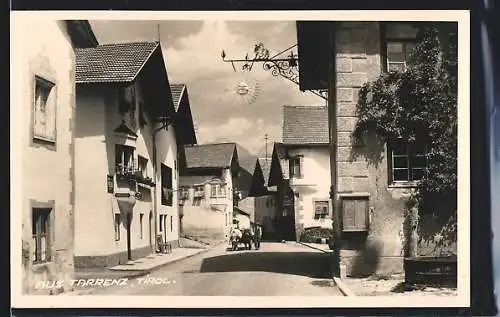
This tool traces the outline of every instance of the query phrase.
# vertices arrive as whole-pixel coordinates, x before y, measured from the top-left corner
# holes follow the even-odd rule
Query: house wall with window
[[[75,59],[72,43],[67,33],[64,22],[35,20],[16,25],[16,38],[12,43],[17,56],[13,60],[13,66],[16,70],[17,87],[22,87],[17,96],[18,100],[11,118],[23,130],[19,137],[22,156],[18,157],[21,176],[22,210],[22,292],[26,294],[42,293],[47,294],[50,290],[37,288],[36,283],[42,281],[67,280],[73,277],[73,253],[74,247],[73,232],[74,220],[72,179],[73,167],[72,157],[74,128],[73,123],[75,104],[75,83],[74,79]],[[69,284],[59,288],[53,288],[50,292],[58,292],[69,289]]]
[[[313,147],[307,147],[291,148],[287,150],[289,166],[289,185],[295,194],[295,201],[294,205],[295,215],[296,237],[298,240],[305,229],[313,227],[318,227],[331,228],[332,224],[331,219],[332,214],[329,202],[330,172],[329,151],[327,146],[315,146]]]
[[[76,249],[75,266],[80,267],[111,267],[155,252],[155,224],[163,241],[172,242],[176,247],[178,240],[178,209],[175,192],[177,188],[178,174],[176,163],[177,152],[174,132],[171,125],[168,131],[162,131],[156,134],[157,154],[157,176],[153,172],[153,128],[151,119],[143,97],[139,78],[123,89],[116,85],[79,85],[77,91],[77,122],[76,161],[77,171],[75,180],[77,184],[76,215]],[[158,209],[156,222],[154,218],[155,189]],[[106,177],[111,178],[111,192],[106,190]],[[164,184],[168,184],[168,191],[161,189]],[[165,169],[170,169],[170,173],[164,173]],[[130,132],[123,128],[125,123]],[[130,174],[135,181],[130,182]]]
[[[276,231],[275,224],[276,218],[277,198],[275,194],[271,194],[267,195],[254,197],[255,205],[255,222],[261,224],[263,228],[263,239],[271,239],[275,238]],[[245,210],[244,206],[240,207]]]
[[[342,215],[342,224],[344,247],[341,253],[341,260],[347,267],[348,274],[363,274],[401,272],[403,268],[403,225],[407,199],[411,192],[411,188],[422,164],[420,156],[421,150],[415,152],[409,151],[404,142],[396,144],[390,139],[388,143],[373,136],[368,136],[359,144],[353,143],[352,136],[356,121],[356,104],[360,88],[367,82],[375,80],[384,69],[404,69],[407,63],[408,50],[416,33],[410,28],[388,26],[383,33],[379,22],[342,22],[336,32],[335,54],[336,59],[337,132],[338,193]]]
[[[227,184],[218,179],[198,184],[183,184],[180,188],[180,195],[179,199],[182,218],[182,235],[199,239],[218,240],[224,239],[227,232],[226,228],[231,224],[232,214],[229,208],[232,208],[232,202],[228,201],[229,192]]]

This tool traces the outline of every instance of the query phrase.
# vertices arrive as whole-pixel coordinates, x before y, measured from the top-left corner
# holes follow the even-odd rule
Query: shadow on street
[[[216,272],[257,272],[255,271],[287,274],[305,276],[313,278],[330,278],[330,266],[328,254],[324,253],[302,252],[245,252],[243,253],[235,253],[207,258],[203,259],[200,271],[201,273]]]

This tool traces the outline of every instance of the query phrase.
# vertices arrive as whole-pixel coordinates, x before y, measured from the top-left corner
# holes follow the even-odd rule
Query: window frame
[[[428,154],[428,144],[420,138],[414,142],[410,142],[404,139],[390,140],[386,143],[387,150],[388,172],[388,180],[389,186],[416,186],[421,179],[413,179],[413,170],[422,170],[424,174],[428,164],[427,156]],[[412,167],[412,158],[416,157],[425,157],[425,167]],[[394,142],[403,142],[405,147],[405,154],[395,154],[393,149],[395,146]],[[407,170],[407,178],[395,180],[395,169],[400,170]],[[417,143],[419,147],[423,147],[424,154],[413,155],[414,151],[411,150],[411,144]],[[406,158],[406,163],[405,167],[393,167],[396,165],[394,161],[395,158],[402,158]]]
[[[303,160],[303,156],[301,155],[297,155],[289,158],[289,175],[290,179],[295,178],[295,179],[299,179],[303,178],[303,168],[302,164]],[[295,173],[295,167],[298,167],[298,173]]]
[[[115,146],[115,170],[116,174],[121,175],[127,173],[135,173],[135,150],[136,150],[133,146],[116,143]],[[129,158],[127,162],[125,159],[125,155],[129,153]],[[118,156],[120,156],[120,160],[118,163]]]
[[[382,44],[380,57],[381,61],[382,71],[384,73],[389,73],[388,52],[388,43],[402,43],[406,44],[410,43],[417,44],[417,38],[415,33],[415,37],[401,36],[402,37],[389,36],[387,30],[389,24],[381,22],[380,31],[380,40]],[[403,23],[396,23],[400,26],[408,25],[411,23]],[[388,22],[394,25],[395,22]],[[405,63],[405,71],[407,67]]]
[[[173,184],[173,172],[172,168],[162,163],[161,166],[161,190],[162,188],[161,203],[162,205],[172,207],[173,205],[173,189],[174,191]],[[168,176],[169,172],[170,174],[170,179]]]
[[[56,150],[57,140],[57,113],[58,115],[57,106],[57,86],[55,81],[50,80],[43,76],[36,74],[33,77],[32,97],[31,106],[32,119],[31,122],[31,141],[33,145],[44,145],[53,150]],[[40,86],[48,90],[45,105],[44,118],[47,123],[47,119],[52,120],[53,128],[53,136],[44,135],[37,133],[37,120],[38,116],[37,105],[37,88]],[[49,111],[51,111],[53,116],[52,118],[49,116],[47,111],[48,107],[51,107]]]
[[[141,172],[142,177],[145,178],[149,177],[148,169],[148,165],[149,161],[148,159],[140,155],[138,155],[137,158],[137,170]]]
[[[323,199],[318,198],[314,198],[312,201],[313,209],[313,219],[323,221],[328,218],[331,217],[331,213],[330,200],[327,198],[321,198]],[[326,205],[326,213],[323,212],[319,213],[316,210],[316,208],[318,203],[325,205]]]
[[[33,251],[30,253],[31,257],[32,264],[35,265],[43,264],[52,262],[52,246],[53,242],[52,235],[52,229],[53,223],[52,219],[53,213],[53,206],[32,206],[31,210],[32,236],[32,243],[34,239]],[[46,258],[42,259],[42,238],[45,238],[45,257]],[[45,230],[42,234],[42,223],[44,223]],[[34,215],[37,214],[37,217]]]

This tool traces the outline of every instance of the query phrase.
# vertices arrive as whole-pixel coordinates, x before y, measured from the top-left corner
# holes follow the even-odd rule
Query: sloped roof
[[[268,183],[271,166],[271,163],[272,159],[270,158],[258,158],[258,161],[261,168],[264,180],[264,186],[267,186]]]
[[[185,152],[186,166],[188,168],[227,168],[231,167],[231,163],[236,146],[236,143],[217,143],[215,144],[187,145],[184,148]]]
[[[283,144],[329,144],[328,126],[328,114],[327,107],[319,106],[284,106],[283,111],[284,116],[283,127]]]
[[[159,42],[137,42],[133,43],[104,44],[94,47],[75,49],[76,63],[76,83],[93,83],[116,82],[129,82],[134,80],[141,70],[149,58],[159,46]]]
[[[180,176],[179,179],[179,186],[187,186],[200,185],[205,184],[213,180],[215,180],[219,182],[222,182],[222,180],[215,176],[207,175],[205,176]]]
[[[186,86],[185,84],[177,83],[170,85],[173,102],[174,106],[176,111],[178,111],[180,104],[180,100],[181,102],[182,95]]]

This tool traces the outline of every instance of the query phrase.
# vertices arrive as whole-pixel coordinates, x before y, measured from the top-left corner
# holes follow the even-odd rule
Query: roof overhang
[[[75,47],[79,48],[83,48],[94,47],[99,45],[98,41],[93,32],[89,22],[86,20],[67,20],[66,23],[70,37]]]
[[[333,22],[329,21],[296,21],[299,66],[299,87],[301,91],[312,90],[328,89],[329,69],[328,65],[330,61],[332,47],[331,43],[332,39]]]

